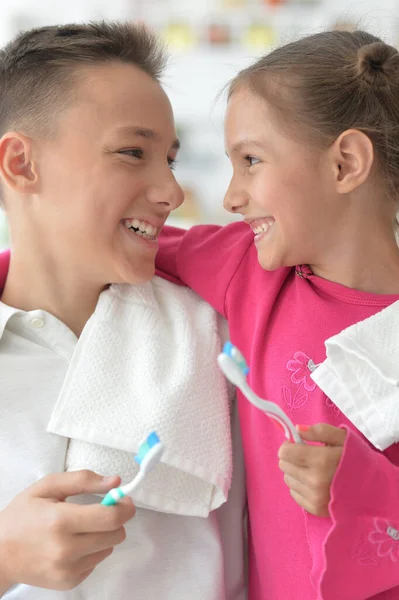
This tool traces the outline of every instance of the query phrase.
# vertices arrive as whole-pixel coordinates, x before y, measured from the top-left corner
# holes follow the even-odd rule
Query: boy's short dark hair
[[[137,66],[157,81],[162,73],[166,63],[164,48],[155,35],[144,26],[129,23],[107,22],[94,22],[89,24],[76,24],[36,28],[20,34],[0,51],[0,137],[7,131],[16,130],[27,133],[36,132],[42,135],[50,135],[53,130],[59,114],[74,97],[74,80],[79,68],[119,61]]]

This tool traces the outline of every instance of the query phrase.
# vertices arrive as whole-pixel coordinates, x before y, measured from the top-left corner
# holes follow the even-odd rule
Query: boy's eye
[[[143,150],[140,148],[132,148],[128,149],[124,149],[119,151],[119,153],[125,155],[133,157],[139,159],[143,158]]]
[[[245,161],[250,165],[248,166],[253,166],[261,161],[259,159],[255,157],[250,155],[246,155],[245,157]]]
[[[129,149],[124,149],[119,151],[119,153],[125,155],[138,159],[142,159],[144,155],[143,149],[139,148],[131,148]],[[167,160],[169,165],[172,170],[174,169],[177,161],[173,158],[169,156]]]

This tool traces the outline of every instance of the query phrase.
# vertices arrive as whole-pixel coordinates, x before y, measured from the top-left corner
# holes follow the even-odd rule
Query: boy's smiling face
[[[76,93],[74,101],[59,115],[55,135],[48,139],[30,139],[30,167],[35,178],[34,193],[25,194],[23,211],[18,214],[13,210],[12,196],[6,205],[13,238],[13,227],[18,232],[13,241],[26,244],[25,252],[29,252],[28,240],[34,240],[35,246],[41,240],[48,253],[52,253],[55,265],[68,261],[89,281],[100,285],[121,282],[136,283],[148,280],[154,274],[154,260],[157,249],[157,236],[169,213],[183,202],[183,193],[176,181],[171,168],[176,157],[178,147],[172,110],[168,99],[158,82],[136,67],[117,61],[82,69],[77,74]]]

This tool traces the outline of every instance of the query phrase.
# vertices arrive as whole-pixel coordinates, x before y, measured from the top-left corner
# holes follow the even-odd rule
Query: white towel
[[[164,512],[205,517],[227,499],[232,473],[230,407],[225,380],[217,365],[217,355],[220,350],[219,318],[213,309],[190,290],[155,277],[151,282],[143,285],[114,285],[102,293],[95,311],[85,328],[76,348],[64,383],[48,426],[47,431],[70,438],[66,467],[69,471],[87,467],[103,474],[120,474],[124,484],[131,480],[138,470],[132,454],[151,431],[155,429],[165,446],[162,463],[156,466],[132,498],[137,505]]]
[[[325,342],[327,358],[312,374],[312,378],[323,391],[376,448],[383,450],[399,440],[399,301],[391,305],[371,317],[352,326],[332,337]]]

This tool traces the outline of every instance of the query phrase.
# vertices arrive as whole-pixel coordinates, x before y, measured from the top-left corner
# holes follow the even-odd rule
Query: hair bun
[[[388,86],[399,82],[399,54],[397,49],[383,42],[376,42],[366,45],[359,49],[357,59],[356,71],[359,78],[369,85]]]

